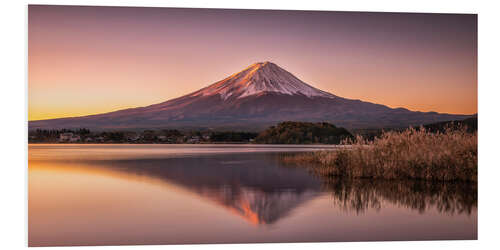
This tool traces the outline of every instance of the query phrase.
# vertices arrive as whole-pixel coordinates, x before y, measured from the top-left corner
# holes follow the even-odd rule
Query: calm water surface
[[[477,239],[477,186],[465,183],[432,183],[428,182],[321,179],[310,174],[304,169],[281,164],[277,158],[280,152],[294,152],[329,149],[326,146],[226,145],[94,145],[30,144],[29,149],[29,246],[154,244],[201,243],[292,242],[459,239]]]

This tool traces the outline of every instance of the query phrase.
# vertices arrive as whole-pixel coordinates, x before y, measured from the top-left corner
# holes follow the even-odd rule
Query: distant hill
[[[196,130],[205,129],[241,131],[259,131],[282,121],[327,122],[351,129],[358,128],[401,128],[443,121],[460,120],[471,117],[471,115],[447,114],[432,112],[419,112],[401,108],[392,108],[379,104],[344,98],[318,89],[302,81],[287,71],[272,62],[263,62],[254,64],[240,72],[199,90],[184,96],[148,106],[121,110],[108,113],[87,116],[34,121],[29,121],[29,129],[73,129],[84,128],[103,131],[118,130],[173,129],[185,129]]]
[[[334,125],[324,122],[319,123],[301,122],[294,122],[288,121],[280,123],[276,126],[272,126],[259,134],[255,140],[256,143],[279,144],[311,144],[315,143],[328,144],[339,144],[344,139],[352,137],[351,133],[344,128],[334,126]]]
[[[424,125],[424,129],[425,128],[432,132],[443,132],[448,128],[456,129],[457,128],[461,127],[466,126],[468,132],[473,132],[478,130],[478,123],[477,116],[473,117],[462,120],[454,121],[449,121],[434,123]]]

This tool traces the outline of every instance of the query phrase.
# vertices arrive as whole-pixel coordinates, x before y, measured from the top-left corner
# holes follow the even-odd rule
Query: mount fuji
[[[34,121],[29,121],[29,129],[36,129],[87,128],[97,130],[178,128],[191,129],[216,129],[259,130],[282,121],[330,122],[336,125],[348,128],[375,128],[404,127],[444,121],[465,119],[473,115],[465,115],[445,114],[433,112],[416,112],[401,108],[392,108],[379,104],[344,98],[318,89],[305,83],[287,71],[272,62],[261,62],[254,64],[239,72],[199,90],[181,97],[144,107],[133,108],[95,115]]]

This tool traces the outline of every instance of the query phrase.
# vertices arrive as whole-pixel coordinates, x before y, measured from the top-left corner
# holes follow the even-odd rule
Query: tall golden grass
[[[477,182],[477,132],[468,133],[465,127],[455,129],[449,128],[442,132],[432,133],[422,127],[418,129],[410,128],[401,132],[389,131],[370,141],[358,136],[354,139],[344,141],[343,144],[350,145],[340,149],[331,151],[321,151],[289,155],[283,155],[282,160],[286,163],[291,163],[309,166],[316,173],[323,176],[339,176],[353,178],[411,179],[418,179],[448,181],[470,181]]]

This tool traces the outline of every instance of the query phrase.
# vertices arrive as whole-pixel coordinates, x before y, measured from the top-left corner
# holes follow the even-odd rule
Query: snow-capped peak
[[[333,94],[319,90],[303,82],[284,69],[271,62],[260,62],[251,65],[242,71],[234,74],[221,81],[215,83],[192,94],[191,96],[205,96],[219,94],[223,100],[230,98],[242,98],[267,92],[272,92],[289,95],[303,95],[310,98],[315,97],[319,97],[336,98]]]

